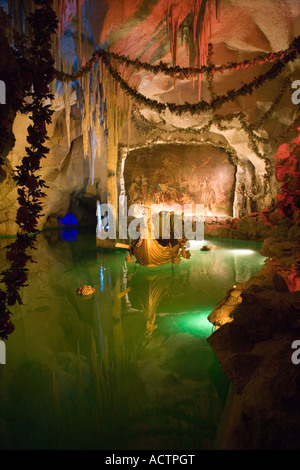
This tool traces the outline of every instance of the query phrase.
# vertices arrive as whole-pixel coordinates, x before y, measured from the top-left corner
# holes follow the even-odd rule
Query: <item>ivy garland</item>
[[[170,67],[161,62],[159,66],[154,66],[135,60],[101,49],[97,49],[88,63],[79,71],[72,74],[67,74],[56,70],[56,78],[62,81],[73,81],[90,72],[95,63],[100,59],[110,74],[123,90],[128,95],[138,103],[142,104],[160,113],[167,110],[180,115],[188,111],[191,115],[207,111],[215,111],[219,109],[226,103],[231,101],[240,96],[245,96],[252,93],[266,82],[275,79],[283,70],[286,64],[296,59],[300,49],[300,35],[292,43],[288,49],[274,53],[270,53],[260,58],[259,57],[250,61],[247,60],[240,63],[231,63],[226,65],[218,66],[210,64],[200,68],[192,68]],[[176,75],[181,78],[185,78],[193,74],[206,72],[210,75],[218,71],[233,70],[256,64],[261,64],[269,62],[275,62],[269,71],[257,76],[249,84],[243,84],[238,90],[232,89],[223,95],[217,96],[214,93],[210,103],[202,99],[197,103],[191,104],[177,105],[174,103],[164,103],[148,98],[129,85],[129,84],[112,65],[111,60],[113,59],[122,64],[133,65],[138,69],[139,68],[156,73],[162,68],[167,75]],[[210,56],[212,51],[210,44]]]
[[[187,127],[189,128],[175,128],[171,130],[166,129],[159,127],[160,124],[165,125],[167,124],[163,118],[160,123],[156,123],[152,121],[148,121],[136,107],[132,108],[131,118],[134,125],[138,132],[142,135],[146,136],[153,133],[158,132],[162,134],[190,133],[191,134],[201,134],[206,131],[208,131],[213,123],[214,119],[213,118],[204,126],[200,128]],[[143,129],[139,124],[136,115],[149,127],[147,129]]]
[[[210,68],[211,66],[211,69],[206,72],[206,75],[208,84],[208,88],[210,92],[212,100],[216,98],[217,96],[213,88],[213,79],[214,75],[212,67],[213,66],[212,62],[213,50],[213,44],[211,43],[209,43],[208,48],[207,63]]]
[[[61,81],[74,81],[91,72],[94,64],[100,59],[106,62],[111,62],[112,59],[123,65],[132,66],[138,70],[144,70],[155,74],[162,73],[173,77],[175,76],[180,79],[190,78],[194,75],[207,73],[212,73],[244,69],[250,66],[275,62],[279,60],[285,61],[286,58],[294,57],[299,53],[300,47],[300,36],[297,36],[287,49],[276,52],[271,52],[255,58],[251,60],[245,60],[241,62],[232,62],[218,66],[210,63],[200,67],[189,67],[171,66],[161,61],[158,65],[154,65],[135,59],[131,59],[127,56],[114,53],[101,48],[96,49],[89,60],[86,65],[76,72],[69,74],[56,70],[56,78]]]
[[[148,135],[157,132],[161,134],[169,134],[184,133],[201,134],[206,131],[209,131],[212,125],[214,125],[220,130],[228,130],[228,126],[223,124],[224,121],[228,123],[234,119],[238,119],[243,130],[247,134],[251,148],[257,156],[265,161],[266,171],[264,182],[264,195],[268,192],[270,183],[267,175],[270,168],[270,162],[268,158],[261,154],[258,148],[257,141],[259,141],[264,144],[270,143],[270,141],[278,142],[280,139],[285,137],[300,121],[300,117],[296,118],[286,130],[283,134],[272,139],[268,139],[261,137],[254,133],[255,130],[259,129],[272,113],[281,100],[286,90],[289,89],[292,80],[290,76],[284,78],[283,83],[275,100],[266,112],[253,124],[247,124],[246,115],[242,112],[224,115],[226,116],[214,115],[205,126],[196,129],[190,128],[177,128],[172,131],[158,127],[162,124],[167,124],[164,119],[159,123],[155,123],[147,120],[136,108],[133,108],[132,113],[132,121],[137,130],[143,135]],[[141,121],[148,125],[148,129],[146,130],[141,128],[136,118],[137,113]],[[213,97],[212,77],[210,77],[210,88],[211,94]],[[212,53],[212,46],[210,49],[210,56]],[[251,195],[252,199],[255,200],[255,196]]]
[[[275,63],[269,71],[256,77],[250,83],[242,85],[238,90],[233,89],[222,95],[215,97],[210,103],[204,100],[201,100],[197,103],[192,104],[186,103],[183,105],[177,105],[174,103],[163,103],[146,97],[128,84],[121,76],[117,70],[112,67],[111,63],[107,60],[102,59],[108,71],[115,80],[120,85],[123,90],[137,102],[160,113],[164,112],[168,109],[171,113],[175,113],[179,115],[183,113],[188,112],[193,115],[207,111],[215,111],[221,108],[226,103],[231,101],[240,96],[245,96],[252,93],[267,81],[271,81],[277,77],[283,71],[286,64],[290,61],[296,59],[296,55],[293,51],[290,56],[285,56],[285,58]]]
[[[26,286],[28,269],[26,267],[27,261],[34,262],[31,256],[27,251],[33,249],[35,245],[38,220],[42,215],[42,208],[41,199],[45,197],[43,190],[45,183],[36,172],[40,170],[41,159],[49,153],[49,149],[45,144],[49,139],[46,126],[51,122],[51,117],[54,111],[50,109],[50,105],[46,105],[45,100],[54,99],[48,88],[54,77],[54,61],[51,53],[52,41],[52,35],[56,31],[58,23],[55,13],[52,9],[52,0],[35,0],[36,5],[40,6],[27,19],[30,26],[31,45],[25,51],[33,86],[25,94],[27,101],[23,103],[21,111],[25,113],[31,113],[32,124],[28,128],[26,153],[17,169],[14,179],[18,185],[18,198],[19,208],[17,212],[16,221],[20,228],[15,241],[7,246],[6,258],[10,263],[10,268],[3,271],[1,281],[5,286],[6,290],[0,290],[0,338],[5,339],[15,329],[11,319],[11,313],[8,307],[23,303],[19,294],[20,288]]]
[[[241,127],[247,135],[251,145],[252,149],[259,158],[265,159],[266,162],[270,162],[259,151],[257,144],[257,141],[265,144],[272,142],[276,142],[285,136],[290,130],[294,129],[300,119],[298,118],[288,127],[284,133],[279,136],[267,139],[256,134],[253,132],[259,129],[272,113],[281,100],[286,90],[291,88],[290,87],[292,80],[290,76],[286,76],[277,96],[269,108],[256,123],[250,124],[247,123],[246,115],[242,112],[224,115],[225,116],[215,115],[210,119],[206,125],[200,128],[176,128],[172,130],[164,129],[159,126],[167,122],[163,119],[159,124],[148,120],[135,108],[132,109],[132,121],[135,127],[140,134],[145,136],[156,132],[172,134],[181,133],[201,134],[207,131],[209,131],[212,125],[216,125],[219,130],[228,130],[228,126],[221,124],[224,122],[231,122],[235,117],[239,120]],[[135,115],[148,126],[148,129],[143,129],[139,124]],[[211,84],[209,88],[210,88],[212,94],[214,93]]]

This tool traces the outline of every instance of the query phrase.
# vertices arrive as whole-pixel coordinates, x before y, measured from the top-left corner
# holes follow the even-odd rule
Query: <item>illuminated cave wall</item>
[[[283,133],[295,118],[299,108],[291,102],[291,91],[288,87],[268,118],[255,132],[265,143],[257,139],[257,153],[237,118],[233,119],[222,130],[214,124],[208,131],[198,135],[184,132],[205,126],[212,116],[211,112],[196,114],[185,113],[178,115],[168,112],[162,115],[139,103],[134,103],[141,115],[136,114],[136,120],[141,133],[131,121],[128,126],[126,121],[122,137],[116,139],[116,150],[121,143],[124,147],[148,146],[148,140],[173,141],[177,137],[186,142],[189,150],[191,140],[219,143],[234,151],[239,162],[236,166],[229,164],[235,175],[229,186],[234,193],[226,194],[226,203],[219,201],[215,204],[220,212],[238,217],[275,206],[281,184],[275,169],[276,152],[280,144],[291,142],[297,134],[290,133],[278,142],[274,138]],[[43,210],[44,215],[39,221],[39,228],[57,223],[57,218],[62,217],[68,212],[74,212],[78,221],[84,223],[89,220],[94,223],[96,199],[106,202],[108,182],[113,186],[117,184],[117,155],[109,161],[105,132],[102,127],[100,155],[92,164],[90,158],[84,159],[84,135],[80,118],[80,106],[74,85],[71,87],[69,103],[61,82],[56,82],[53,122],[49,127],[50,151],[42,166],[41,176],[48,184]],[[82,2],[82,63],[86,62],[100,43],[109,50],[154,64],[162,61],[171,64],[170,41],[164,20],[166,2],[162,0],[155,2],[144,0],[109,0],[102,2],[95,0],[86,0]],[[257,2],[257,0],[221,0],[219,19],[212,22],[213,63],[224,64],[234,61],[250,60],[262,54],[287,48],[294,38],[300,34],[300,3],[294,0]],[[17,208],[17,189],[12,178],[12,172],[25,156],[26,130],[30,122],[27,116],[17,114],[12,127],[16,144],[7,157],[7,164],[0,176],[0,234],[15,234],[18,228],[14,222]],[[176,80],[163,74],[153,74],[132,68],[127,73],[131,86],[148,98],[178,104],[198,102],[198,91],[197,80]],[[245,112],[248,123],[257,123],[273,105],[287,75],[293,80],[299,79],[299,58],[295,63],[289,64],[284,72],[273,82],[255,90],[253,94],[242,97],[224,105],[217,113],[221,114]],[[78,38],[76,29],[75,2],[71,2],[74,8],[69,10],[64,19],[60,44],[60,58],[57,64],[65,71],[76,69],[78,62]],[[214,92],[219,95],[249,82],[256,76],[269,70],[270,63],[259,66],[216,74],[213,81]],[[178,42],[177,64],[189,66],[189,59],[184,43]],[[201,98],[209,101],[211,97],[206,76],[202,75]],[[174,0],[175,10],[183,13],[189,3]],[[201,193],[187,188],[186,194],[197,202]],[[1,64],[9,63],[9,51],[6,46],[2,52]],[[131,156],[143,153],[131,150],[125,168],[125,175],[129,168]],[[71,108],[70,119],[70,139],[68,139],[68,117],[67,108]],[[133,181],[126,175],[126,191],[131,192],[129,188]],[[157,131],[153,132],[152,125],[159,123]],[[161,165],[158,161],[154,168],[159,172]],[[181,161],[178,165],[178,178],[182,167]],[[8,3],[0,0],[0,6]],[[214,148],[213,157],[218,154]],[[224,190],[226,184],[219,186]]]
[[[236,168],[225,151],[208,146],[176,144],[163,144],[131,151],[126,159],[124,175],[126,193],[129,204],[139,203],[186,204],[204,204],[205,214],[212,215],[223,215],[232,216],[235,185],[235,176]]]

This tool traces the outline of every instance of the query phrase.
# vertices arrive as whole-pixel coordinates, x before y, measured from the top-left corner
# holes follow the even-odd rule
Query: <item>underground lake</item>
[[[121,250],[102,251],[96,247],[95,229],[49,230],[39,234],[33,256],[37,263],[29,264],[28,286],[22,289],[23,305],[12,309],[15,329],[6,342],[6,364],[0,366],[0,448],[8,449],[213,449],[229,389],[229,381],[223,373],[215,354],[207,341],[215,327],[206,319],[215,306],[235,284],[246,281],[262,268],[264,257],[259,254],[260,243],[225,239],[208,239],[202,242],[190,242],[191,259],[182,259],[180,264],[148,268],[135,263],[125,263],[126,254]],[[85,297],[77,294],[77,289],[84,284],[94,287],[95,293]],[[4,247],[10,240],[1,238],[1,253],[5,252]],[[203,245],[209,246],[211,251],[200,251]],[[2,256],[1,266],[6,265]]]

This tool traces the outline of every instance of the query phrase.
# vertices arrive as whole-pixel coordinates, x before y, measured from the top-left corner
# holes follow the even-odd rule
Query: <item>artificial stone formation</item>
[[[247,281],[245,285],[241,284],[229,290],[225,299],[219,302],[208,318],[216,326],[216,330],[208,339],[218,357],[222,368],[232,384],[224,414],[224,418],[216,444],[217,449],[247,449],[256,450],[295,449],[299,448],[300,419],[294,411],[299,404],[300,371],[291,359],[293,341],[299,336],[300,318],[300,272],[297,263],[300,255],[299,246],[296,242],[287,242],[281,241],[274,244],[272,240],[264,243],[262,253],[273,258],[267,258],[261,271]]]
[[[200,114],[184,113],[180,116],[168,111],[161,114],[143,105],[117,98],[120,91],[103,76],[108,96],[107,123],[91,119],[90,113],[100,99],[93,99],[95,88],[89,89],[89,80],[83,79],[83,92],[74,84],[55,82],[54,117],[49,131],[51,150],[40,175],[49,183],[44,210],[45,217],[41,218],[39,228],[56,225],[56,219],[72,209],[78,221],[94,223],[94,205],[97,199],[117,205],[121,179],[118,156],[119,145],[131,150],[137,145],[149,148],[149,143],[163,142],[167,145],[179,140],[184,144],[203,142],[225,147],[234,153],[237,159],[231,215],[235,218],[242,218],[250,214],[260,213],[266,208],[273,211],[282,180],[282,172],[274,170],[277,163],[276,152],[279,144],[292,141],[296,136],[295,131],[285,132],[295,116],[296,109],[291,100],[290,82],[285,82],[286,77],[296,81],[298,61],[287,66],[284,72],[269,86],[265,85],[254,92],[224,105],[216,114],[222,117],[228,114],[243,112],[248,122],[254,124],[253,133],[247,134],[237,114],[232,120],[223,122],[220,127],[216,121],[207,130],[197,134],[197,130],[206,125],[213,116],[210,111]],[[178,31],[177,46],[174,41],[175,35],[160,22],[166,13],[163,0],[146,6],[141,2],[122,1],[123,8],[116,9],[113,0],[101,5],[94,0],[82,2],[80,22],[74,1],[61,23],[61,35],[59,47],[61,58],[56,65],[68,73],[77,63],[86,63],[99,43],[106,44],[111,51],[154,64],[160,61],[188,66],[194,61],[196,52],[186,48],[184,39],[192,25],[185,21],[182,31]],[[213,45],[212,62],[218,64],[250,59],[267,52],[284,50],[299,33],[299,6],[292,1],[273,3],[271,8],[265,1],[258,4],[253,0],[243,0],[237,3],[232,0],[222,0],[218,17],[212,16],[210,41]],[[199,98],[198,78],[179,80],[160,73],[156,75],[131,68],[130,75],[130,85],[150,99],[178,104],[195,103]],[[214,74],[212,83],[202,76],[201,99],[210,100],[211,93],[222,94],[252,80],[256,76],[270,69],[270,63],[258,66]],[[237,233],[235,229],[236,221],[217,227],[207,227],[207,233],[219,233],[245,238],[262,238],[267,230],[260,215],[256,221],[252,216],[242,222]],[[16,144],[8,156],[9,164],[14,170],[24,155],[26,117],[17,115],[13,128]],[[11,221],[16,209],[16,191],[9,191],[10,196],[2,198],[4,216],[0,224],[0,234],[15,234],[16,228]],[[183,20],[188,11],[178,2],[174,2],[173,15],[173,26]],[[78,42],[76,28],[80,30],[82,40]],[[213,158],[218,159],[218,149],[212,151]],[[283,197],[289,198],[290,184],[285,183],[289,188]],[[8,174],[8,185],[14,184]],[[118,119],[115,114],[116,109],[120,110]],[[131,109],[136,117],[132,120]],[[107,135],[106,123],[110,129]],[[292,215],[285,211],[285,217]]]

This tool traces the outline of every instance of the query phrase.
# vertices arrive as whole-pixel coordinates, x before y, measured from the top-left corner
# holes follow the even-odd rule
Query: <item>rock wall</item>
[[[41,177],[45,180],[48,187],[45,191],[46,195],[43,208],[43,216],[39,221],[39,228],[58,226],[58,217],[63,218],[67,212],[72,212],[80,224],[96,224],[96,200],[100,198],[105,191],[106,183],[106,170],[105,149],[102,159],[95,162],[95,172],[96,176],[92,185],[90,162],[83,157],[83,145],[79,119],[72,120],[71,135],[71,147],[68,147],[64,109],[55,112],[52,123],[49,128],[50,144],[50,154],[42,163]],[[2,182],[0,186],[0,208],[1,212],[0,227],[0,234],[10,235],[17,233],[17,227],[14,221],[17,208],[17,189],[13,180],[13,171],[20,162],[25,153],[26,139],[26,130],[30,122],[27,116],[19,114],[15,118],[12,129],[15,137],[15,145],[6,160],[6,164],[2,171]]]
[[[233,204],[233,215],[238,218],[275,207],[277,193],[282,175],[275,173],[276,151],[279,144],[275,138],[284,131],[294,118],[296,109],[291,100],[291,90],[286,89],[270,115],[255,132],[267,141],[259,141],[256,149],[237,118],[227,123],[225,129],[213,124],[209,131],[196,135],[182,132],[204,126],[212,116],[210,112],[197,115],[186,113],[181,116],[167,112],[162,115],[139,104],[139,111],[149,124],[139,121],[144,126],[142,134],[132,123],[129,137],[126,131],[127,123],[119,143],[132,149],[136,145],[148,145],[158,139],[171,144],[177,137],[189,145],[193,138],[200,143],[204,141],[224,145],[237,155],[236,188]],[[68,211],[73,211],[81,223],[94,223],[95,199],[107,200],[108,179],[115,185],[117,155],[108,169],[106,137],[102,126],[101,157],[95,163],[95,179],[92,185],[91,162],[83,159],[82,129],[78,106],[80,98],[73,83],[71,89],[70,142],[68,141],[67,118],[62,84],[57,81],[55,99],[52,104],[55,111],[49,133],[51,140],[51,153],[44,163],[41,175],[49,185],[44,207],[45,215],[40,221],[40,227],[56,225],[57,217],[61,217]],[[99,42],[110,50],[152,63],[159,61],[171,62],[169,38],[160,22],[165,14],[163,0],[155,3],[123,0],[119,9],[112,0],[101,6],[94,0],[82,1],[82,64],[86,63]],[[219,20],[213,20],[211,38],[214,48],[212,60],[217,64],[253,58],[262,53],[286,48],[300,32],[300,5],[293,0],[282,2],[261,2],[259,6],[254,0],[243,0],[237,3],[232,0],[222,0]],[[10,124],[4,128],[9,132],[10,148],[15,138],[15,145],[3,170],[8,175],[6,183],[0,185],[1,216],[0,225],[0,234],[16,234],[16,227],[13,221],[16,208],[16,193],[10,174],[23,157],[26,140],[27,117],[12,114],[8,117]],[[162,102],[169,101],[179,104],[198,102],[198,90],[194,80],[176,81],[162,74],[155,75],[132,69],[130,84],[148,97]],[[242,97],[224,105],[218,113],[222,115],[244,112],[249,122],[257,123],[272,106],[284,84],[284,79],[288,75],[293,79],[299,78],[299,61],[288,65],[284,73],[270,86],[264,86],[248,96]],[[67,71],[77,67],[78,40],[73,16],[75,12],[70,9],[63,22],[63,31],[60,48],[61,57],[57,64]],[[269,64],[214,75],[213,88],[215,93],[222,94],[252,80],[257,75],[270,69]],[[241,223],[239,236],[253,238],[256,232],[263,236],[266,229],[254,228],[252,218]],[[14,75],[14,60],[10,60],[9,48],[5,47],[2,54],[3,70],[7,69],[9,77]],[[179,41],[177,59],[181,66],[189,65],[185,45]],[[203,76],[201,90],[201,99],[210,100],[210,91],[207,79]],[[180,2],[175,2],[175,11],[183,14],[186,4],[180,6]],[[288,142],[297,135],[293,132],[282,138],[284,142]],[[165,122],[153,131],[152,124]],[[213,234],[219,231],[217,227],[207,229]],[[14,120],[13,135],[10,126]],[[22,89],[19,82],[15,89]]]
[[[208,318],[216,326],[216,330],[208,340],[216,353],[222,369],[232,384],[216,445],[217,449],[252,450],[290,450],[299,448],[300,424],[299,416],[295,411],[299,407],[300,377],[300,368],[292,362],[292,343],[299,338],[300,314],[300,272],[297,262],[300,256],[300,246],[295,242],[276,242],[267,239],[262,248],[262,253],[273,258],[267,258],[264,268],[244,285],[240,284],[229,290],[225,299],[218,304]],[[293,278],[289,277],[294,268]]]

